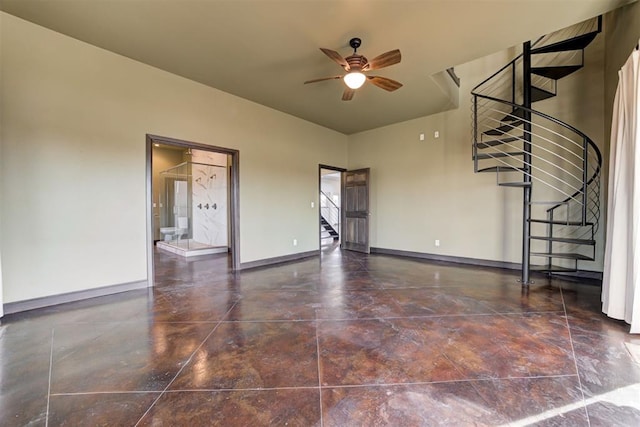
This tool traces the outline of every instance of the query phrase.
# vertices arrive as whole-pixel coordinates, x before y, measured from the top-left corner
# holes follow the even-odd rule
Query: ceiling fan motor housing
[[[367,58],[362,55],[354,54],[345,58],[345,59],[349,65],[349,70],[346,71],[360,71],[368,62]]]

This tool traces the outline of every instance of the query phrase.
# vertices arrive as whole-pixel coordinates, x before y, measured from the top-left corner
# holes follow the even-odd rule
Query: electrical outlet
[[[293,246],[297,246],[297,239],[293,239]]]
[[[439,138],[439,131],[435,131],[434,134],[434,138],[437,138],[435,139]]]
[[[440,245],[440,240],[438,239],[436,239],[434,244],[435,244],[436,247],[439,247]]]
[[[420,141],[424,141],[425,139],[425,135],[424,133],[420,133],[419,135],[419,139]]]
[[[315,203],[313,202],[311,202],[311,208],[314,208],[315,207]]]

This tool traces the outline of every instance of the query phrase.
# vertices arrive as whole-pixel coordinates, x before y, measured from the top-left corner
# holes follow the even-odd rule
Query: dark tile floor
[[[597,286],[537,278],[538,283],[523,291],[514,272],[340,251],[334,248],[324,252],[321,258],[233,274],[228,271],[226,256],[189,260],[158,252],[156,256],[157,285],[153,290],[129,292],[5,317],[0,328],[0,426],[46,425],[171,426],[221,425],[356,426],[507,425],[640,426],[640,363],[636,360],[640,337],[628,335],[628,326],[600,315],[600,291]]]

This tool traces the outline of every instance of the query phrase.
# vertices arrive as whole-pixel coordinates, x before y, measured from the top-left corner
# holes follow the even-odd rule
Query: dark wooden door
[[[345,172],[343,210],[344,214],[343,247],[344,249],[367,253],[370,253],[369,238],[369,177],[370,173],[369,168]]]

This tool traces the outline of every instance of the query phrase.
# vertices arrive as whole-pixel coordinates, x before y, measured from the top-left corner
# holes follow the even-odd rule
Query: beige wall
[[[145,135],[149,133],[240,150],[240,261],[244,262],[319,249],[317,212],[309,203],[318,201],[318,163],[346,167],[346,136],[341,134],[103,50],[1,12],[2,96],[0,100],[2,127],[2,240],[1,244],[4,303],[117,284],[146,280]],[[298,246],[293,248],[292,238],[297,238]]]
[[[521,213],[521,193],[497,187],[494,174],[473,174],[473,163],[471,159],[470,94],[472,87],[509,61],[507,53],[503,52],[457,67],[455,72],[461,77],[460,108],[450,111],[353,135],[349,143],[349,168],[371,167],[371,245],[375,247],[462,257],[518,262],[520,253],[519,234],[515,233]],[[425,133],[425,141],[419,141],[419,133]],[[440,240],[440,248],[433,245],[436,239]],[[439,139],[434,138],[434,131],[439,131]]]
[[[372,201],[371,244],[375,247],[511,262],[520,262],[521,191],[495,186],[495,175],[472,173],[469,90],[510,59],[505,51],[455,68],[462,81],[459,109],[353,135],[349,137],[111,53],[26,22],[0,12],[2,66],[0,108],[1,161],[0,188],[0,247],[5,303],[146,279],[145,135],[149,133],[240,150],[240,193],[241,263],[318,249],[317,209],[310,209],[310,202],[318,202],[318,163],[351,168],[372,167]],[[605,17],[606,38],[601,37],[587,50],[588,67],[560,82],[558,98],[540,103],[536,108],[567,120],[603,145],[605,157],[617,72],[640,36],[640,6],[637,2]],[[602,244],[599,240],[599,261],[582,268],[601,270]],[[419,133],[425,133],[426,141],[419,141]]]
[[[496,186],[496,174],[473,174],[471,139],[471,89],[512,59],[516,50],[512,49],[455,67],[461,81],[459,109],[353,135],[349,143],[349,168],[371,167],[372,202],[371,243],[374,247],[507,262],[521,262],[522,220],[522,190]],[[603,141],[603,91],[604,37],[600,36],[586,51],[586,67],[558,82],[558,96],[535,104],[533,108],[557,117],[582,130],[599,144]],[[580,264],[580,268],[601,271],[603,246],[600,235],[597,262]],[[426,141],[419,141],[419,133],[426,133]],[[434,139],[434,131],[439,131],[440,138]],[[435,247],[435,239],[440,240],[441,247]],[[540,263],[540,259],[531,260]]]

